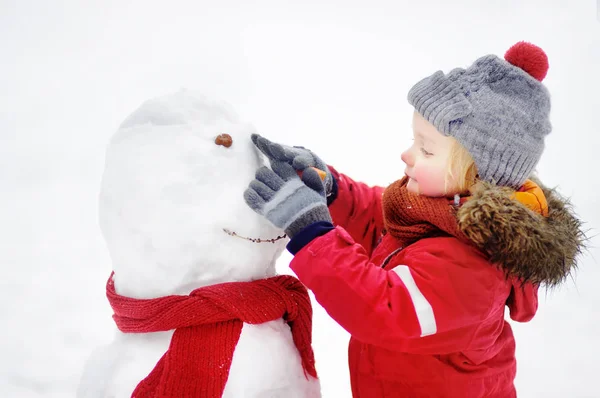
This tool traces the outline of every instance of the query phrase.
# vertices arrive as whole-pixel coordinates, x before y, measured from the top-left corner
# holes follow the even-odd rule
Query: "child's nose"
[[[405,150],[401,155],[401,160],[406,164],[409,166],[413,166],[412,165],[414,158],[412,155],[410,150]]]

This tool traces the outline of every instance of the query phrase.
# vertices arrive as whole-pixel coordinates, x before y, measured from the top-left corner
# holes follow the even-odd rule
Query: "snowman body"
[[[244,203],[243,193],[263,159],[250,141],[252,126],[243,123],[227,105],[186,90],[148,101],[125,120],[108,145],[99,203],[99,223],[113,262],[115,291],[120,295],[140,299],[158,298],[170,295],[186,295],[198,288],[226,282],[245,282],[275,276],[275,262],[285,247],[284,233],[255,213]],[[233,355],[223,397],[263,397],[320,398],[320,382],[304,373],[300,355],[294,344],[290,328],[283,318],[256,325],[244,324]],[[117,330],[114,340],[107,346],[98,348],[91,356],[84,371],[78,391],[78,397],[129,397],[137,386],[151,371],[169,347],[173,331],[146,333],[123,333]],[[216,138],[226,134],[226,140]]]

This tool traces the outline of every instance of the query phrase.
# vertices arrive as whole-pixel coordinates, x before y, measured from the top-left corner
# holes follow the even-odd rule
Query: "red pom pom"
[[[546,75],[549,67],[548,58],[544,51],[539,47],[533,44],[527,42],[521,41],[512,46],[504,55],[505,60],[514,65],[522,69],[536,79],[542,81]]]

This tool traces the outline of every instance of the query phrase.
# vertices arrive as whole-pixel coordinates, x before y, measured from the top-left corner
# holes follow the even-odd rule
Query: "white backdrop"
[[[402,176],[401,151],[409,144],[411,116],[405,93],[417,80],[437,70],[469,65],[477,58],[490,52],[501,56],[515,41],[528,40],[544,48],[549,57],[550,69],[545,81],[553,96],[553,132],[538,168],[541,179],[569,196],[594,237],[600,224],[598,163],[600,92],[600,28],[595,1],[505,0],[501,2],[424,0],[418,2],[373,0],[269,1],[151,1],[1,0],[0,7],[0,250],[2,256],[0,286],[0,393],[6,397],[72,397],[84,362],[94,347],[111,339],[113,329],[103,287],[112,266],[97,224],[97,199],[106,143],[123,119],[146,99],[187,87],[226,99],[265,136],[290,144],[307,146],[345,174],[372,184],[387,184]],[[519,365],[517,383],[520,397],[597,397],[600,344],[600,300],[597,239],[593,239],[574,279],[559,289],[542,293],[539,315],[529,324],[515,325]],[[347,335],[317,307],[314,327],[316,356],[325,398],[350,396],[346,360]],[[277,269],[284,274],[290,255],[281,256]]]

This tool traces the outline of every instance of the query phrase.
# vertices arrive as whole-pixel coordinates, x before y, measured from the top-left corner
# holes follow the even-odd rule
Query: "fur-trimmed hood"
[[[562,282],[577,266],[577,257],[584,248],[585,234],[582,228],[582,223],[575,214],[570,203],[553,189],[546,188],[537,180],[533,180],[542,190],[548,205],[548,217],[542,216],[511,197],[515,192],[509,188],[500,187],[487,183],[481,183],[473,192],[472,197],[458,209],[457,216],[461,231],[481,250],[489,256],[491,261],[505,271],[508,275],[516,277],[521,281],[554,286]]]

